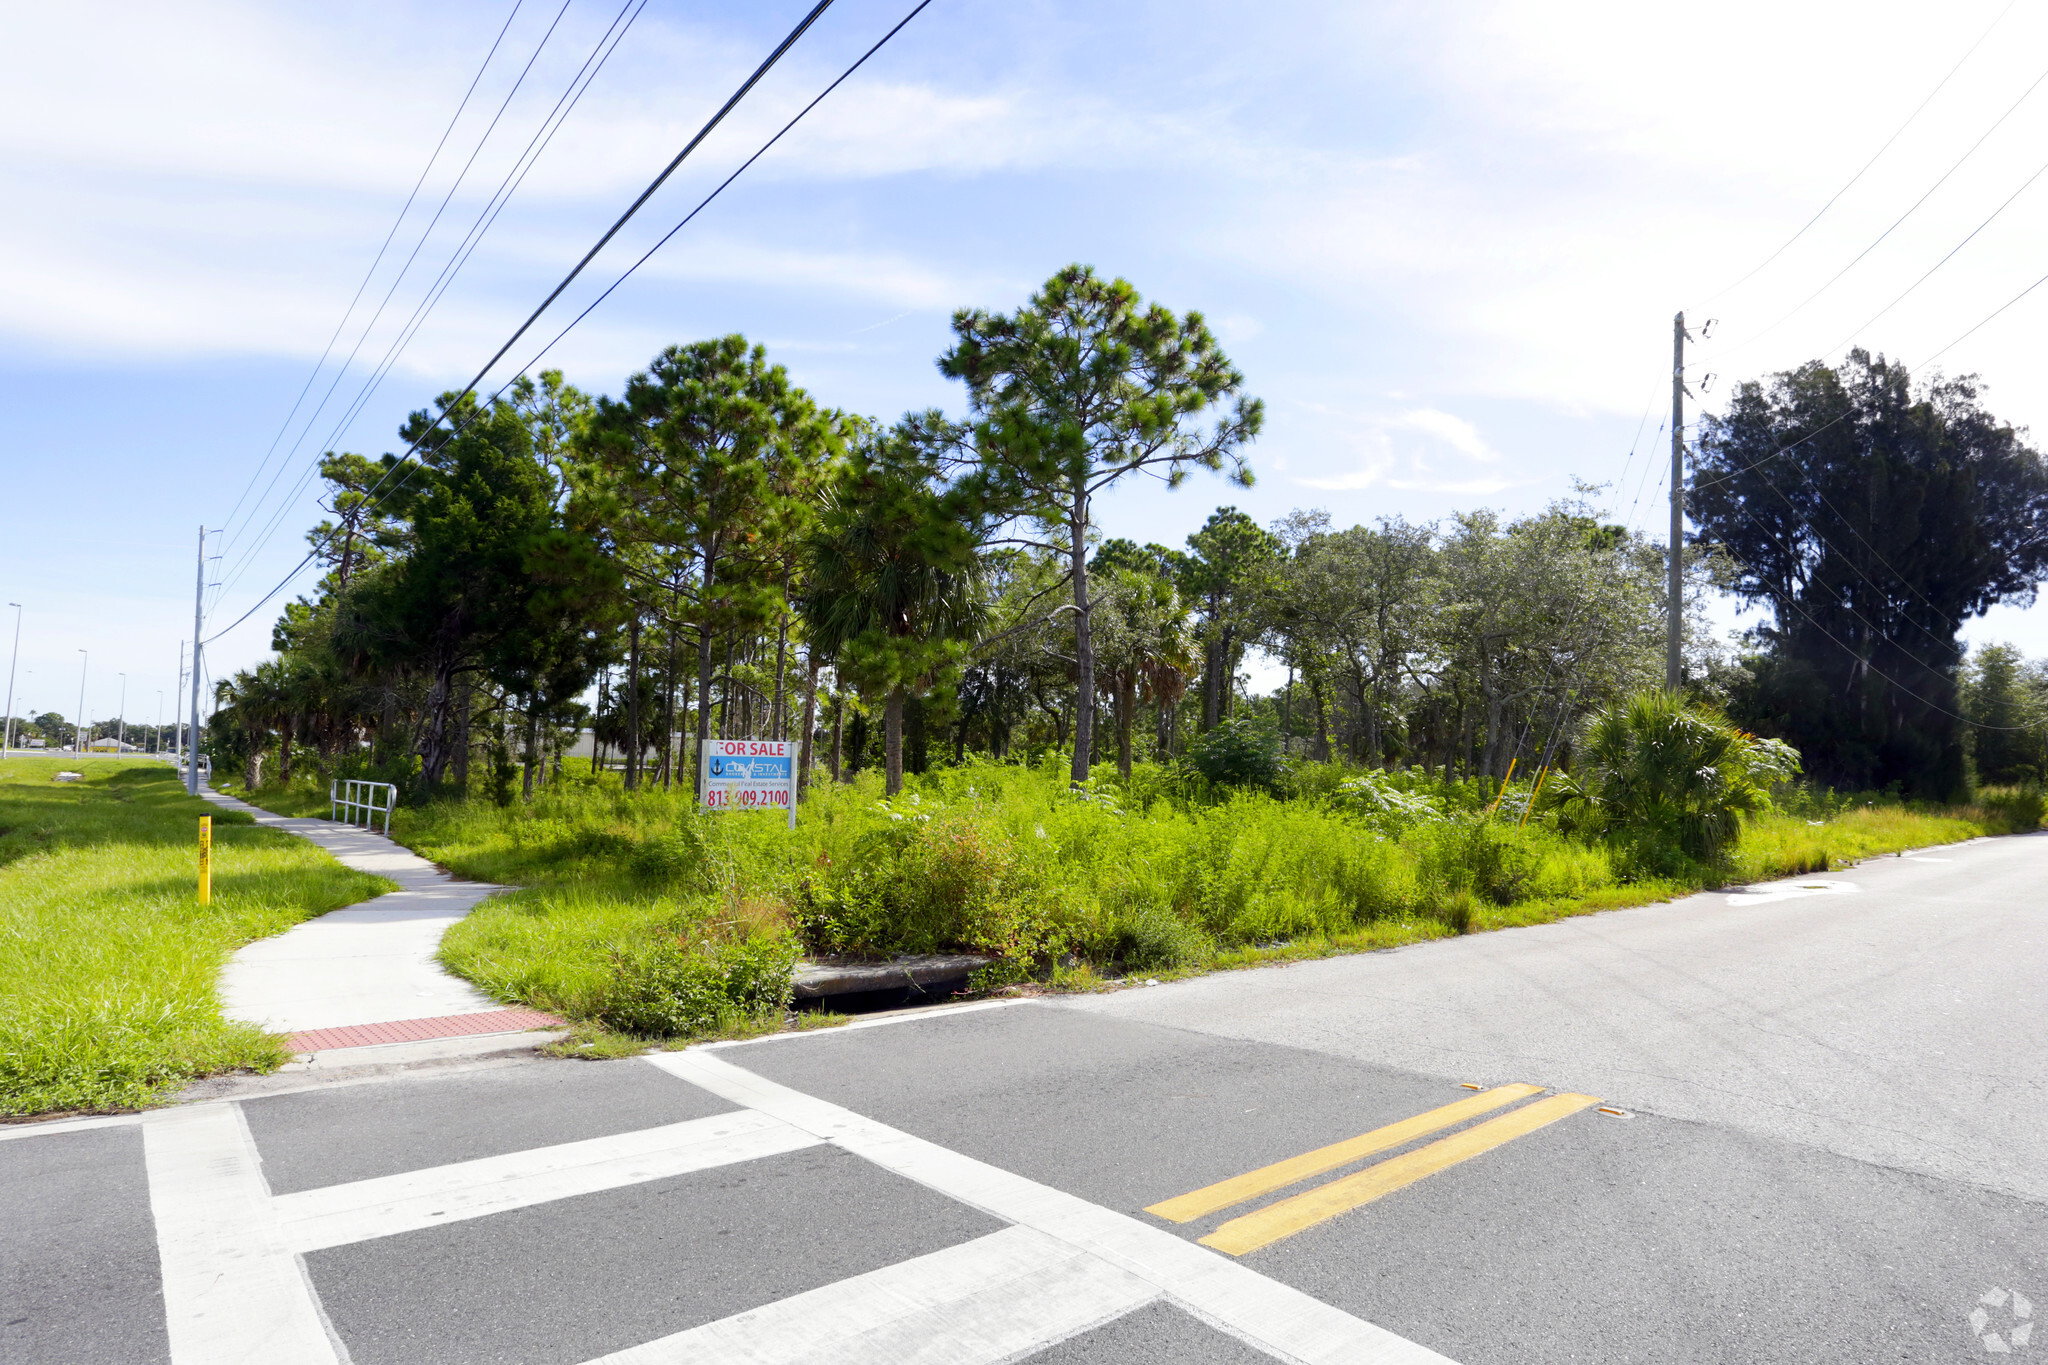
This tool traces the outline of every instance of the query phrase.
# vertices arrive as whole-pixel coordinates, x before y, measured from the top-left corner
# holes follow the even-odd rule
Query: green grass
[[[219,970],[233,949],[307,918],[393,889],[385,879],[349,871],[306,842],[188,796],[167,764],[146,760],[97,759],[73,765],[85,779],[61,784],[53,780],[64,760],[12,758],[0,763],[0,1115],[132,1109],[160,1101],[195,1077],[231,1069],[269,1070],[288,1058],[279,1039],[223,1018],[214,988]],[[197,816],[212,814],[214,830],[213,902],[200,907],[195,896]]]
[[[289,786],[274,783],[258,789],[260,799],[251,802],[273,813],[287,816],[328,818],[332,810],[328,785],[322,782],[296,780]],[[250,799],[238,778],[213,781],[210,785],[215,791],[242,799]]]
[[[1109,983],[1388,948],[1452,935],[1530,925],[1685,895],[1706,880],[1629,880],[1608,846],[1564,837],[1545,822],[1486,814],[1490,793],[1396,777],[1448,818],[1403,814],[1345,797],[1342,772],[1305,772],[1290,799],[1257,793],[1192,792],[1154,769],[1077,796],[1057,768],[975,762],[909,779],[902,797],[883,802],[877,776],[812,789],[793,833],[772,815],[700,816],[685,792],[622,793],[614,777],[561,781],[528,803],[444,802],[399,809],[392,831],[400,841],[461,874],[523,888],[485,903],[443,938],[441,961],[498,998],[557,1011],[592,1027],[566,1045],[585,1057],[642,1045],[647,990],[705,990],[703,973],[678,975],[677,954],[737,964],[772,941],[855,954],[970,948],[999,958],[980,987],[1091,991]],[[2039,803],[2007,795],[1975,807],[1929,810],[1817,797],[1747,822],[1733,862],[1710,880],[1761,880],[1839,867],[1862,857],[2010,831],[2039,821]],[[765,1006],[753,1014],[720,1014],[714,1032],[757,1030],[781,1015]],[[266,789],[257,802],[286,810]]]

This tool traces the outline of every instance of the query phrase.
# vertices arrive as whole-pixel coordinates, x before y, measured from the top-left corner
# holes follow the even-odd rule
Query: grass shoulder
[[[872,777],[812,789],[793,832],[772,815],[702,815],[684,792],[624,792],[609,778],[557,782],[528,803],[446,800],[399,808],[393,837],[459,874],[520,888],[485,903],[443,938],[441,961],[498,999],[555,1011],[579,1024],[558,1055],[609,1056],[683,1040],[753,1036],[812,1018],[787,1012],[786,967],[799,951],[864,955],[968,949],[999,959],[976,985],[983,992],[1075,992],[1401,946],[1671,900],[1713,881],[1760,881],[1839,868],[1859,859],[2038,826],[2040,805],[1997,793],[1980,806],[1929,809],[1878,799],[1800,801],[1750,818],[1717,876],[1628,877],[1611,848],[1489,809],[1480,796],[1449,787],[1432,798],[1438,819],[1390,822],[1311,793],[1289,799],[1244,792],[1192,803],[1134,782],[1076,794],[1052,768],[976,763],[915,778],[897,800],[885,801]],[[251,799],[278,811],[304,803],[263,789]]]
[[[0,1117],[135,1109],[160,1101],[195,1077],[231,1070],[269,1070],[289,1059],[280,1040],[223,1016],[215,989],[220,969],[236,947],[393,888],[385,879],[348,870],[308,843],[186,794],[170,766],[155,760],[96,759],[78,766],[79,780],[59,782],[62,759],[10,758],[0,764]],[[213,817],[213,901],[202,907],[196,899],[197,818]]]

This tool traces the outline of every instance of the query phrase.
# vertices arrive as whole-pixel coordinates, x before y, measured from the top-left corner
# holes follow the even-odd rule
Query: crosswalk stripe
[[[1012,1227],[959,1246],[921,1256],[600,1358],[589,1365],[800,1365],[828,1361],[836,1365],[987,1365],[1013,1361],[1115,1319],[1161,1297],[1157,1287],[1033,1228]]]
[[[1225,1223],[1200,1242],[1233,1255],[1243,1255],[1294,1234],[1599,1103],[1598,1097],[1576,1094],[1557,1094],[1427,1145]]]
[[[333,1365],[347,1357],[337,1349],[307,1277],[276,1225],[256,1146],[239,1105],[215,1103],[163,1110],[146,1115],[142,1124],[145,1163],[158,1245],[168,1350],[172,1365]]]
[[[1482,1113],[1542,1092],[1542,1086],[1510,1083],[1427,1112],[1149,1206],[1146,1211],[1173,1222],[1187,1222],[1299,1182],[1451,1126]]]
[[[1195,1245],[1164,1229],[913,1136],[728,1063],[703,1048],[648,1054],[643,1061],[733,1102],[766,1111],[879,1166],[1009,1222],[1034,1228],[1160,1288],[1169,1300],[1204,1322],[1295,1365],[1451,1365],[1444,1356]]]
[[[803,1149],[818,1144],[817,1137],[750,1109],[732,1113],[277,1196],[272,1205],[291,1250],[305,1253]]]

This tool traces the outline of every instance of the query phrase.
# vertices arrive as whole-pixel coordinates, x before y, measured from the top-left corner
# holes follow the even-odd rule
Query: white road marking
[[[143,1116],[138,1114],[126,1114],[32,1123],[0,1124],[0,1141],[58,1134],[109,1127],[128,1126],[140,1123]]]
[[[837,1365],[985,1365],[1012,1361],[1115,1319],[1161,1297],[1158,1288],[1040,1231],[1012,1227],[974,1241],[903,1262],[598,1359],[589,1365],[800,1365],[828,1361]]]
[[[647,1062],[730,1101],[766,1112],[900,1175],[1012,1223],[1037,1230],[1145,1281],[1195,1316],[1281,1359],[1316,1365],[1451,1365],[1447,1358],[1166,1231],[891,1128],[846,1109],[767,1080],[700,1049],[646,1056]]]
[[[337,1365],[344,1360],[303,1271],[277,1226],[255,1144],[238,1105],[206,1104],[155,1112],[143,1119],[144,1151],[159,1252],[170,1357],[175,1365]]]
[[[829,1028],[782,1032],[754,1038],[731,1040],[700,1045],[708,1050],[722,1050],[790,1040],[829,1036],[852,1031],[914,1022],[1036,1003],[1028,998],[974,1002],[955,1006],[934,1006],[884,1017],[856,1020]]]
[[[1727,896],[1727,903],[1732,906],[1752,906],[1803,897],[1861,892],[1861,887],[1851,882],[1810,878],[1794,881],[1785,881],[1761,884]]]
[[[278,1196],[272,1202],[289,1249],[302,1253],[359,1242],[595,1192],[785,1153],[819,1144],[819,1139],[765,1114],[744,1111]]]

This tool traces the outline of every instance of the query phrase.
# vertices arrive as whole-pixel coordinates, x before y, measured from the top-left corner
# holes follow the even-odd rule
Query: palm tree
[[[883,693],[886,790],[891,797],[901,790],[904,705],[910,693],[928,689],[936,673],[964,653],[988,616],[970,521],[955,502],[934,486],[932,467],[895,433],[855,451],[806,546],[808,566],[801,603],[811,647],[819,656],[830,658],[855,685]]]
[[[1667,873],[1680,870],[1675,856],[1710,866],[1720,861],[1739,836],[1742,816],[1769,807],[1771,786],[1799,772],[1798,752],[1779,741],[1760,739],[1737,729],[1717,714],[1662,691],[1643,693],[1589,717],[1578,738],[1574,770],[1554,777],[1544,795],[1569,827],[1605,834],[1628,847],[1644,871]]]
[[[220,711],[230,717],[243,735],[245,789],[253,789],[260,785],[261,766],[273,729],[283,728],[285,745],[289,744],[293,718],[291,690],[282,664],[274,658],[258,664],[254,670],[242,670],[215,683],[215,699]]]

